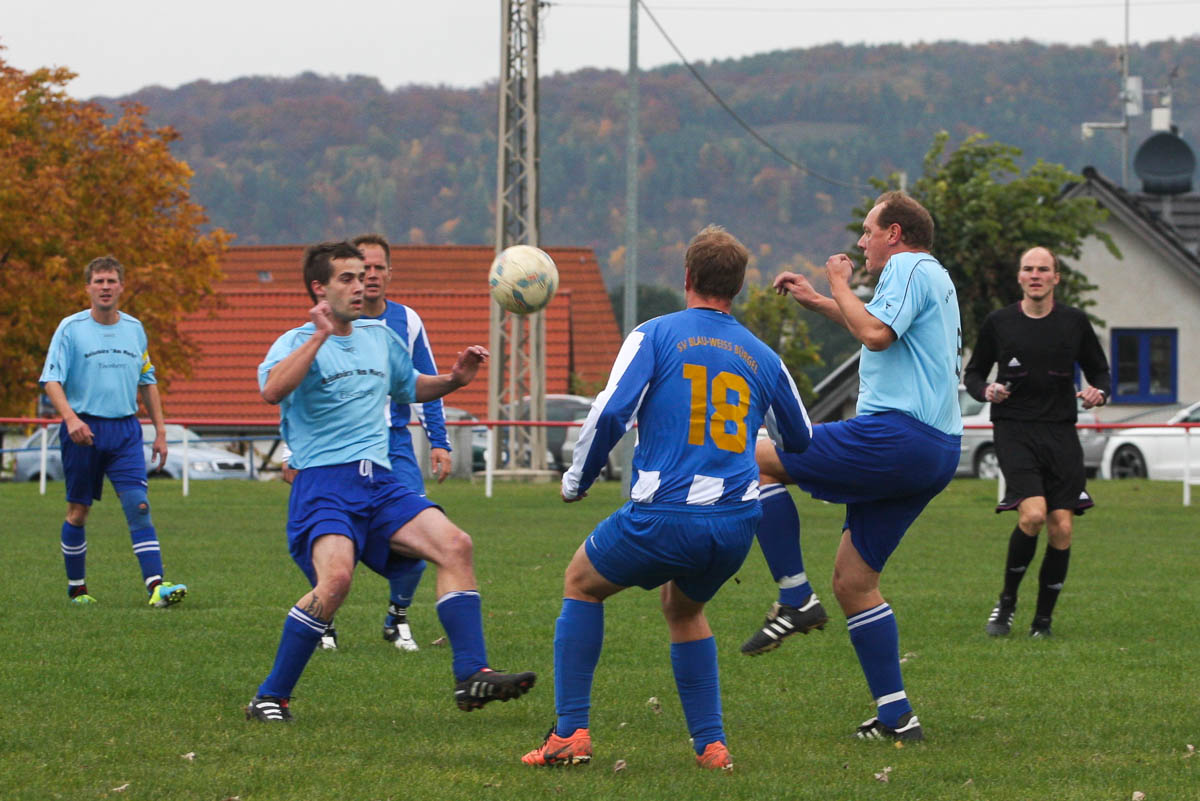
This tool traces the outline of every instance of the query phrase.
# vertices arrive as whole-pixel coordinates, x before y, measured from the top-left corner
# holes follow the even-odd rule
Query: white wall
[[[1177,375],[1178,399],[1186,403],[1200,398],[1200,284],[1150,248],[1140,236],[1111,215],[1104,226],[1123,255],[1123,260],[1116,260],[1098,239],[1090,238],[1084,244],[1082,258],[1071,265],[1082,271],[1092,283],[1099,287],[1089,295],[1097,304],[1088,311],[1105,322],[1106,328],[1096,329],[1102,345],[1111,362],[1111,333],[1114,328],[1173,328],[1177,330]],[[1156,406],[1118,404],[1099,409],[1098,419],[1110,422]]]

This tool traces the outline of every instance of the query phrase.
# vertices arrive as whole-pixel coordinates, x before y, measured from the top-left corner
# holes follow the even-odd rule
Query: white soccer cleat
[[[398,650],[412,652],[418,651],[419,647],[415,640],[412,636],[409,624],[405,623],[399,623],[395,626],[388,626],[384,628],[384,639],[392,643]]]
[[[337,637],[337,633],[334,626],[330,624],[322,635],[319,643],[321,650],[334,651],[338,650]]]

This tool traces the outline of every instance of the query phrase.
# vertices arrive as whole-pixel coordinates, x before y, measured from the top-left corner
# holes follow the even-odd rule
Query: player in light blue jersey
[[[114,257],[106,256],[92,260],[85,269],[86,288],[92,307],[62,319],[53,336],[39,382],[63,421],[59,431],[68,509],[60,536],[68,581],[68,595],[73,604],[95,603],[86,586],[86,521],[92,502],[101,498],[104,477],[107,473],[122,505],[151,606],[163,608],[183,600],[188,587],[164,580],[160,545],[151,517],[147,494],[147,473],[141,426],[136,415],[139,396],[157,431],[151,451],[160,468],[165,464],[167,452],[163,413],[143,324],[118,309],[123,288],[124,268]]]
[[[732,770],[722,718],[715,642],[703,606],[741,566],[751,546],[759,514],[759,485],[753,443],[768,411],[774,414],[783,450],[799,453],[808,446],[812,429],[794,382],[779,356],[730,316],[732,301],[743,284],[748,252],[735,237],[712,225],[691,240],[685,259],[686,310],[644,322],[627,337],[616,359],[605,390],[597,397],[581,430],[572,464],[562,478],[562,498],[569,503],[582,499],[606,462],[609,451],[636,421],[638,428],[630,501],[595,528],[566,568],[563,603],[554,639],[556,721],[543,745],[522,757],[530,765],[582,764],[590,761],[592,751],[589,724],[591,684],[603,641],[604,599],[628,587],[661,588],[661,601],[670,636],[671,664],[698,764],[707,769]]]
[[[363,234],[350,241],[363,255],[365,271],[362,318],[382,320],[407,343],[415,369],[422,374],[436,375],[437,371],[431,348],[420,317],[412,308],[386,299],[386,293],[391,279],[390,244],[381,234]],[[389,428],[389,456],[392,472],[402,484],[425,494],[423,473],[415,455],[410,424],[415,413],[422,424],[430,443],[431,472],[440,484],[449,474],[452,466],[441,399],[422,404],[389,403],[386,409]],[[424,560],[403,562],[397,575],[385,576],[389,584],[389,603],[383,626],[383,639],[402,651],[418,651],[419,647],[411,632],[408,611],[426,565]],[[321,640],[321,648],[336,651],[338,642],[335,624],[331,621]],[[284,476],[290,483],[296,473],[285,457]]]
[[[474,573],[472,540],[420,493],[400,483],[390,469],[385,408],[390,399],[403,403],[429,402],[469,383],[489,354],[478,345],[461,352],[449,374],[423,376],[414,369],[406,344],[383,322],[361,319],[365,270],[361,252],[348,242],[315,245],[306,251],[303,272],[306,287],[315,305],[310,311],[311,322],[279,337],[258,369],[261,394],[267,402],[280,405],[281,433],[291,448],[296,475],[289,500],[288,539],[291,555],[314,587],[288,613],[273,668],[245,710],[247,718],[267,722],[291,721],[289,698],[323,633],[348,593],[355,567],[360,561],[383,575],[393,575],[404,562],[423,559],[437,565],[437,611],[452,648],[456,703],[464,712],[523,695],[534,685],[534,673],[504,674],[489,669],[483,633],[480,598]]]
[[[877,715],[859,726],[855,735],[864,739],[922,740],[923,732],[904,690],[900,669],[897,620],[879,590],[879,576],[889,556],[925,506],[950,482],[958,462],[962,428],[957,397],[961,362],[961,330],[956,291],[946,271],[930,253],[934,230],[932,218],[920,204],[903,193],[890,192],[880,196],[866,218],[858,245],[864,251],[867,271],[879,277],[873,299],[865,305],[851,289],[852,261],[840,253],[825,263],[833,298],[820,295],[803,276],[784,271],[774,281],[775,288],[848,329],[862,344],[857,418],[815,426],[811,448],[799,455],[784,453],[765,443],[758,445],[757,460],[761,474],[763,515],[758,532],[759,542],[780,592],[763,625],[741,648],[750,656],[775,649],[784,637],[822,626],[827,618],[804,572],[797,511],[785,485],[795,483],[820,500],[846,504],[847,511],[833,574],[833,591],[847,617],[849,633],[877,707]]]

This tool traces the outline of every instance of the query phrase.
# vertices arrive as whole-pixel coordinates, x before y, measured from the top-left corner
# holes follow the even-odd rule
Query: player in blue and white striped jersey
[[[811,425],[793,380],[778,355],[730,315],[732,300],[741,289],[749,253],[736,238],[712,225],[693,238],[685,258],[686,310],[644,322],[624,341],[605,388],[591,408],[560,490],[566,503],[582,499],[606,462],[609,451],[635,422],[638,430],[630,501],[594,529],[566,569],[563,604],[555,635],[556,723],[543,745],[522,757],[530,765],[577,764],[591,760],[589,713],[591,680],[602,648],[604,599],[630,586],[661,588],[662,606],[670,634],[672,667],[698,763],[707,769],[732,769],[722,721],[715,642],[704,613],[704,605],[741,566],[752,544],[760,513],[754,443],[766,416],[773,412],[783,450],[802,452],[810,441]]]

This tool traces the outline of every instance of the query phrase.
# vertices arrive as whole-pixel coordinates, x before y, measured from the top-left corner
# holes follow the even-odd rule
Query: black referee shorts
[[[1080,515],[1095,504],[1086,491],[1086,477],[1081,446],[1074,423],[1051,423],[1024,421],[993,420],[993,430],[995,451],[1006,482],[1006,496],[996,508],[997,512],[1016,509],[1024,498],[1041,496],[1046,499],[1047,510],[1069,509]]]

